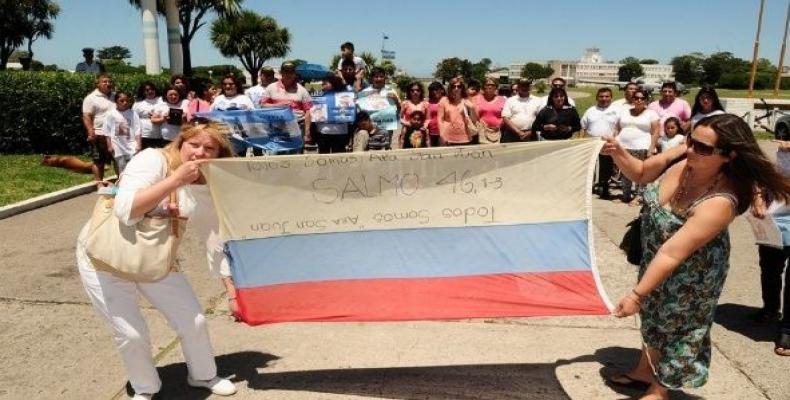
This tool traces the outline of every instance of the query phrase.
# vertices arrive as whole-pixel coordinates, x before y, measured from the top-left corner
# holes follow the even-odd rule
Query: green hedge
[[[50,154],[80,154],[88,151],[81,119],[81,110],[83,98],[95,88],[94,75],[63,72],[40,72],[0,71],[0,153],[5,154],[45,153]],[[126,90],[134,94],[141,81],[150,80],[160,87],[165,87],[169,82],[169,77],[165,75],[150,76],[142,74],[112,75],[116,89]]]

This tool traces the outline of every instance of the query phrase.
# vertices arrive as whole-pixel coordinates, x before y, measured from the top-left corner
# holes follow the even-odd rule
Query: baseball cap
[[[530,79],[525,78],[521,78],[517,81],[517,85],[520,86],[529,86],[531,85],[533,81]]]
[[[94,51],[94,49],[90,47],[86,47],[82,49],[82,52],[85,53],[93,53]]]
[[[280,68],[280,71],[283,72],[295,72],[296,68],[296,66],[291,62],[283,62]]]

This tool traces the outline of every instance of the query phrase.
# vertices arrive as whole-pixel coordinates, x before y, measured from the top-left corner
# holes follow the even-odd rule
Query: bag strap
[[[180,218],[177,214],[177,210],[170,210],[171,216],[170,214],[171,224],[171,232],[174,237],[178,238],[180,234],[179,231]],[[178,189],[177,189],[170,193],[169,198],[169,202],[176,205],[178,208],[178,195],[177,193]]]

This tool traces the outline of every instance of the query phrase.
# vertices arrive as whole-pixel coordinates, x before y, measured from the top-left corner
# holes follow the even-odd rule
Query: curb
[[[54,192],[41,195],[30,199],[0,207],[0,220],[39,208],[96,191],[96,185],[93,181],[87,183],[75,186]]]

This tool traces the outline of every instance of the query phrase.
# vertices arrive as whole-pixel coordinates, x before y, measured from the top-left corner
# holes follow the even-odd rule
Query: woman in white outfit
[[[174,269],[163,279],[150,283],[139,283],[121,278],[108,272],[95,270],[85,251],[87,224],[79,235],[76,253],[82,283],[96,311],[111,325],[115,341],[135,393],[134,399],[151,399],[162,387],[152,356],[148,329],[137,302],[140,293],[164,315],[179,337],[188,370],[188,381],[189,386],[206,388],[219,395],[231,395],[237,391],[233,383],[217,376],[217,369],[202,308],[191,287],[182,273]],[[126,225],[136,224],[146,216],[167,216],[174,212],[188,220],[189,228],[197,230],[199,236],[206,237],[210,266],[224,265],[222,274],[227,275],[227,264],[223,259],[216,235],[216,218],[199,165],[207,159],[231,156],[231,148],[225,131],[213,123],[184,127],[174,141],[163,149],[146,149],[133,158],[122,175],[114,208],[115,215]],[[169,204],[169,194],[177,190],[178,204]]]

